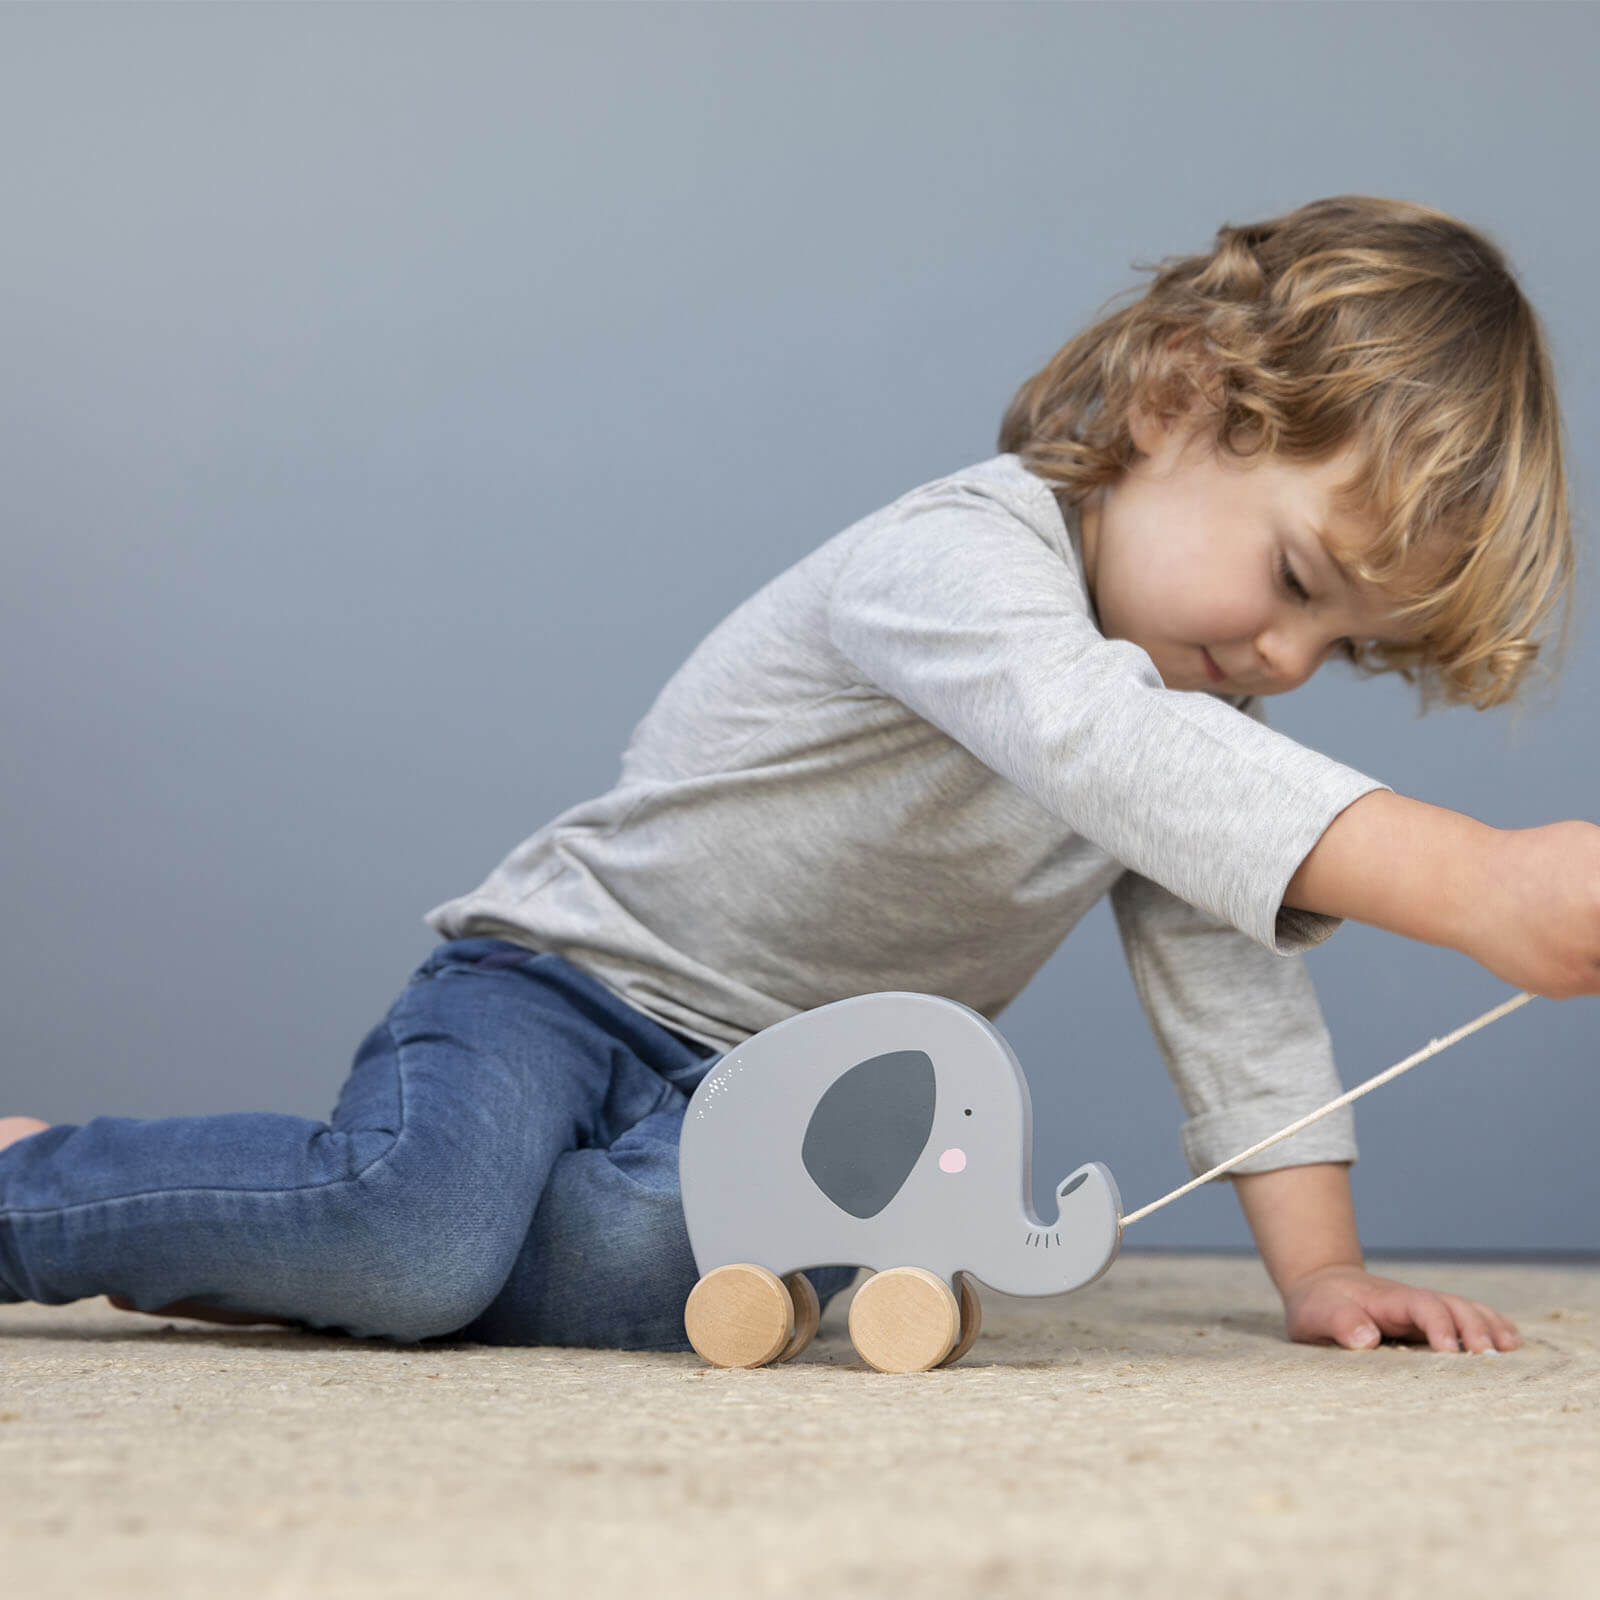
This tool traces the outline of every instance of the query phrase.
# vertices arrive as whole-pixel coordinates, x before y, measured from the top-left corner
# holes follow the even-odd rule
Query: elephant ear
[[[926,1147],[934,1121],[936,1077],[931,1059],[922,1051],[886,1052],[858,1063],[838,1077],[818,1101],[807,1128],[801,1152],[805,1169],[828,1198],[848,1214],[864,1219],[877,1215],[898,1193]]]

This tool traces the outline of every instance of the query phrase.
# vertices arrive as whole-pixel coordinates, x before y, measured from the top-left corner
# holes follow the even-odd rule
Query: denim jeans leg
[[[418,969],[382,1023],[366,1035],[330,1124],[266,1112],[156,1119],[104,1118],[54,1127],[0,1151],[0,1298],[57,1304],[105,1292],[125,1295],[144,1310],[182,1299],[406,1341],[453,1332],[490,1304],[511,1269],[556,1159],[602,1134],[616,1042],[595,1022],[589,992],[560,959],[521,951],[510,966],[485,960],[512,948],[492,939],[443,945]]]
[[[482,1316],[461,1331],[461,1337],[488,1344],[585,1346],[665,1351],[690,1351],[684,1324],[684,1305],[698,1278],[682,1208],[678,1172],[678,1145],[688,1099],[681,1090],[669,1086],[660,1106],[603,1148],[585,1148],[558,1158],[516,1262],[502,1290]],[[807,1271],[823,1306],[856,1278],[857,1268],[847,1265]]]

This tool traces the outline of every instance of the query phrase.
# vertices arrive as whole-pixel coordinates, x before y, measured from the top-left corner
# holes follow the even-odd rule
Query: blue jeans
[[[441,943],[415,972],[385,1018],[362,1041],[329,1123],[264,1112],[155,1119],[105,1117],[52,1127],[0,1150],[0,1300],[59,1304],[102,1294],[124,1295],[142,1310],[182,1300],[294,1320],[310,1327],[408,1342],[448,1335],[486,1343],[687,1350],[683,1306],[697,1278],[678,1189],[678,1139],[689,1094],[715,1063],[716,1051],[662,1027],[565,959],[491,937]],[[809,1271],[823,1304],[855,1278],[852,1266]]]

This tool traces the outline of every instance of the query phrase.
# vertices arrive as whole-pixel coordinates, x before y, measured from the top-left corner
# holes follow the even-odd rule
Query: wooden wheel
[[[889,1373],[923,1372],[941,1364],[956,1347],[962,1331],[961,1309],[949,1285],[936,1274],[920,1267],[902,1266],[879,1271],[862,1284],[851,1303],[848,1320],[850,1336],[856,1352],[875,1369]]]
[[[781,1280],[790,1294],[794,1307],[794,1334],[775,1360],[775,1364],[790,1360],[808,1345],[817,1332],[820,1319],[820,1303],[815,1288],[802,1271],[788,1275]]]
[[[960,1295],[960,1317],[961,1333],[957,1344],[952,1350],[938,1365],[942,1367],[953,1364],[961,1359],[971,1348],[981,1330],[981,1305],[978,1295],[966,1273],[957,1273],[957,1279]]]
[[[748,1262],[721,1266],[701,1278],[689,1295],[685,1310],[685,1329],[692,1347],[710,1364],[721,1367],[759,1367],[784,1353],[795,1331],[795,1308],[789,1287],[767,1268]]]

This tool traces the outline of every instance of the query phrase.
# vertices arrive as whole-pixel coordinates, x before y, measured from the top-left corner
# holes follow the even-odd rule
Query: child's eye
[[[1280,553],[1280,576],[1286,588],[1303,603],[1309,601],[1309,593],[1300,582],[1291,568],[1286,553]]]

